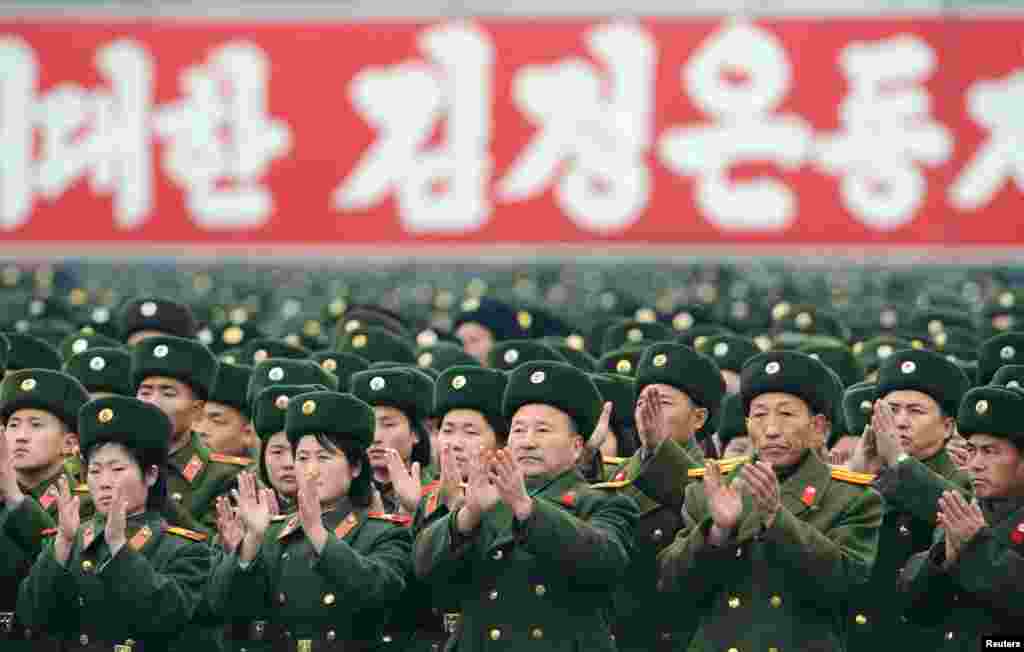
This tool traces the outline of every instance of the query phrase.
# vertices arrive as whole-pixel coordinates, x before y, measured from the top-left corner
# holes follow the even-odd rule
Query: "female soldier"
[[[286,433],[295,451],[298,481],[297,512],[287,519],[272,521],[272,489],[258,490],[253,473],[245,472],[240,476],[237,501],[246,532],[236,554],[225,557],[216,568],[211,585],[212,602],[223,617],[235,620],[261,619],[251,629],[249,640],[234,640],[234,645],[248,649],[273,648],[288,641],[288,648],[307,651],[367,649],[375,645],[388,610],[400,598],[411,568],[411,543],[407,529],[395,523],[396,517],[368,511],[371,495],[370,473],[366,450],[373,439],[374,415],[370,407],[352,395],[326,391],[300,394],[290,399],[286,415]],[[339,424],[345,424],[345,432],[338,432]]]
[[[72,495],[66,479],[61,479],[58,501],[58,525],[19,591],[18,614],[27,627],[42,630],[61,641],[61,650],[110,650],[137,645],[146,652],[180,650],[193,645],[190,623],[212,569],[210,547],[198,542],[204,535],[167,524],[160,512],[167,499],[166,463],[172,426],[167,416],[157,407],[129,397],[110,397],[93,400],[82,407],[78,421],[88,486],[98,512],[91,521],[79,522],[79,498]]]

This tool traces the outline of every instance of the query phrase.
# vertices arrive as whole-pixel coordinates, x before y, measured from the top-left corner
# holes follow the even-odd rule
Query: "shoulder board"
[[[251,458],[226,455],[218,453],[210,453],[209,457],[210,461],[229,464],[246,467],[252,464],[253,460]]]
[[[175,526],[168,526],[165,531],[194,541],[204,541],[209,537],[206,534],[183,528]]]
[[[41,536],[46,537],[56,535],[59,529],[55,527],[53,528],[47,528],[41,531],[40,534]]]
[[[392,514],[380,512],[370,512],[366,515],[372,519],[388,521],[403,526],[407,526],[411,524],[412,518],[406,515]]]
[[[432,491],[437,488],[439,488],[441,484],[440,480],[436,480],[423,486],[421,492],[421,497],[426,496]]]
[[[605,456],[602,460],[604,464],[616,465],[620,465],[625,462],[628,458],[621,457],[609,456]]]
[[[631,484],[631,480],[620,480],[618,481],[610,481],[593,484],[590,485],[590,489],[622,488]]]
[[[875,474],[854,472],[842,467],[831,466],[831,477],[848,483],[864,485],[870,485],[875,479]]]
[[[750,460],[748,456],[728,458],[716,461],[723,473],[728,473]],[[687,470],[687,476],[691,478],[703,477],[705,473],[705,468],[702,466]]]
[[[79,494],[84,494],[89,493],[89,489],[87,483],[83,483],[75,486],[72,491]]]

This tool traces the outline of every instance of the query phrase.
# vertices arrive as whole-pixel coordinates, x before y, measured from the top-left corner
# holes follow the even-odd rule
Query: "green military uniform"
[[[772,526],[767,529],[749,494],[742,491],[743,513],[729,540],[723,546],[712,546],[707,540],[713,523],[702,483],[693,483],[686,488],[684,519],[687,523],[671,546],[659,555],[662,589],[679,614],[692,611],[701,619],[696,639],[705,650],[843,650],[843,601],[850,588],[867,580],[877,551],[883,504],[878,493],[866,486],[867,477],[829,468],[808,449],[798,463],[787,469],[778,469],[781,505]],[[831,414],[831,383],[824,365],[801,353],[770,351],[748,360],[741,376],[741,393],[747,413],[752,399],[763,393],[780,392],[795,395],[808,403],[812,414]],[[738,474],[742,464],[726,476],[727,483]]]
[[[849,595],[849,611],[846,622],[849,634],[847,647],[852,650],[868,650],[881,645],[900,645],[916,647],[933,635],[901,620],[901,603],[893,588],[910,555],[930,547],[936,522],[937,502],[943,491],[956,490],[966,494],[970,492],[969,476],[957,469],[944,448],[929,459],[919,460],[908,457],[894,467],[884,469],[874,481],[874,488],[885,498],[885,513],[879,537],[879,552],[869,582],[853,589]],[[876,395],[883,399],[888,393],[901,389],[916,389],[934,398],[947,414],[956,414],[957,406],[968,386],[967,377],[952,363],[934,352],[908,349],[896,352],[882,363]]]
[[[978,500],[987,524],[963,547],[958,560],[948,570],[942,567],[946,560],[945,535],[941,528],[936,530],[935,542],[930,549],[913,555],[900,578],[900,590],[908,605],[904,616],[912,622],[938,631],[936,638],[920,639],[918,646],[924,649],[981,651],[981,636],[1019,635],[1021,619],[1024,615],[1024,500],[1018,497],[991,498]],[[980,433],[1008,439],[1020,450],[1024,447],[1020,424],[1024,411],[1024,399],[1019,392],[997,387],[978,387],[969,391],[962,402],[958,422],[965,437]]]
[[[450,648],[461,651],[536,649],[615,650],[608,614],[614,589],[628,572],[638,508],[630,498],[591,489],[574,467],[554,475],[527,479],[527,488],[535,503],[529,519],[520,523],[502,502],[483,517],[478,529],[466,536],[457,531],[454,513],[435,519],[416,536],[414,555],[416,574],[433,586],[438,605],[459,605],[462,617]],[[503,402],[503,414],[509,419],[522,404],[543,403],[564,411],[575,420],[581,432],[592,432],[600,411],[600,394],[584,373],[562,362],[526,363],[511,374]]]
[[[329,539],[319,556],[303,531],[297,514],[271,523],[256,559],[243,568],[237,555],[226,556],[217,567],[210,588],[212,600],[218,611],[231,620],[253,620],[250,631],[234,635],[234,646],[248,650],[279,649],[289,640],[289,650],[370,650],[379,644],[381,628],[388,610],[396,604],[405,587],[410,568],[410,539],[406,520],[390,515],[375,513],[354,504],[349,495],[322,516]],[[286,431],[293,446],[306,434],[325,433],[330,437],[347,439],[364,451],[372,440],[374,424],[372,408],[350,395],[331,392],[314,392],[297,395],[288,404]],[[346,433],[330,432],[344,426]]]
[[[26,581],[20,587],[17,613],[27,626],[61,640],[64,650],[112,650],[133,640],[144,650],[180,650],[192,647],[192,628],[187,627],[202,597],[202,591],[211,570],[211,551],[199,533],[168,525],[158,512],[147,510],[128,517],[126,530],[127,544],[112,556],[104,536],[105,518],[101,513],[81,524],[66,565],[60,565],[55,556],[53,539],[46,542]],[[78,428],[84,450],[106,441],[119,442],[142,453],[143,459],[161,459],[166,453],[171,423],[157,408],[124,396],[94,400],[82,408]],[[11,532],[14,526],[9,522],[4,530]]]
[[[640,509],[640,518],[636,531],[636,547],[626,579],[615,593],[616,620],[615,627],[617,645],[622,650],[685,650],[696,625],[656,594],[658,574],[657,556],[674,538],[683,525],[681,514],[685,489],[690,479],[688,471],[703,467],[704,459],[694,435],[681,444],[670,437],[653,451],[640,449],[612,474],[610,482],[593,485],[609,492],[626,494],[636,501]],[[709,411],[709,419],[714,420],[725,388],[720,371],[713,361],[688,347],[673,343],[659,343],[648,348],[640,362],[636,383],[636,397],[650,384],[665,384],[685,393],[694,404]]]

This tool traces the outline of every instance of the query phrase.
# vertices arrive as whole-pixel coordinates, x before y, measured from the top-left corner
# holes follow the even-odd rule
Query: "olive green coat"
[[[212,453],[201,441],[198,435],[193,432],[188,444],[169,456],[168,494],[170,498],[184,508],[185,512],[192,517],[192,522],[183,524],[211,535],[216,534],[216,498],[225,494],[235,487],[236,478],[251,462],[243,458],[232,458]]]
[[[712,523],[702,481],[686,487],[685,525],[672,545],[659,555],[664,600],[671,601],[679,612],[695,611],[701,620],[696,636],[705,650],[798,650],[802,652],[842,650],[843,600],[852,587],[867,580],[876,556],[883,510],[881,498],[874,489],[834,478],[829,467],[812,454],[807,454],[790,476],[780,482],[781,506],[771,528],[764,529],[762,516],[747,493],[743,494],[744,512],[731,540],[719,548],[706,543]],[[727,479],[739,472],[739,466]]]
[[[66,566],[61,566],[54,556],[52,536],[47,540],[27,579],[20,587],[17,609],[19,618],[27,626],[67,641],[106,641],[112,646],[129,639],[143,643],[146,652],[195,650],[194,629],[187,627],[202,597],[204,587],[209,577],[212,559],[210,546],[166,529],[167,525],[158,512],[147,512],[128,518],[127,533],[128,543],[112,558],[104,536],[105,519],[100,515],[81,525]]]
[[[486,650],[615,650],[609,619],[613,591],[626,574],[634,544],[634,530],[638,515],[636,503],[628,497],[591,489],[575,469],[541,482],[532,482],[533,514],[520,524],[503,503],[484,516],[479,528],[469,535],[461,535],[455,527],[455,515],[447,514],[426,526],[416,537],[414,559],[417,576],[429,582],[440,605],[458,604],[462,622],[447,648],[467,652]]]
[[[908,604],[905,614],[910,622],[937,629],[936,638],[922,640],[916,649],[981,651],[980,640],[982,635],[996,636],[1000,634],[1020,636],[1024,616],[1024,501],[1018,499],[1013,501],[980,501],[988,526],[982,529],[962,550],[959,560],[948,570],[941,569],[945,559],[945,536],[941,529],[936,530],[935,543],[930,549],[914,555],[907,565],[898,588]]]

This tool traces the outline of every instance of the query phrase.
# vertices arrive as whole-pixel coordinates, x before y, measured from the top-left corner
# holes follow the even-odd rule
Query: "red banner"
[[[313,244],[320,245],[554,243],[1015,245],[1024,243],[1024,19],[912,19],[644,20],[636,22],[507,21],[414,23],[9,22],[0,31],[0,238],[7,244],[82,243]]]

